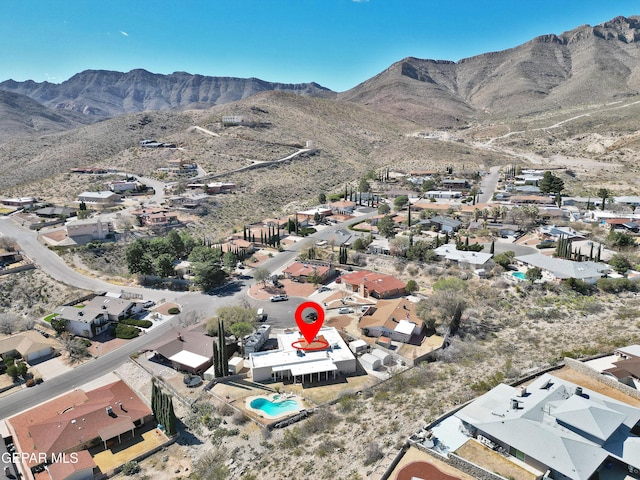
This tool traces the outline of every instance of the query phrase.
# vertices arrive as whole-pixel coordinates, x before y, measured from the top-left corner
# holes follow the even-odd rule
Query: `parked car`
[[[143,303],[143,305],[144,308],[150,308],[154,306],[155,306],[155,302],[150,300]]]
[[[270,301],[273,302],[277,302],[284,301],[288,300],[288,297],[285,295],[276,295],[271,297],[270,296]]]
[[[315,312],[311,312],[305,316],[306,319],[310,321],[314,321],[314,322],[318,319],[318,315],[317,312],[313,311]]]
[[[370,307],[371,306],[365,305],[361,307],[361,312],[363,313],[367,311]]]
[[[340,308],[338,311],[339,314],[349,314],[354,312],[354,310],[350,308]]]
[[[317,289],[318,293],[326,292],[332,290],[328,287],[326,286],[322,286]]]

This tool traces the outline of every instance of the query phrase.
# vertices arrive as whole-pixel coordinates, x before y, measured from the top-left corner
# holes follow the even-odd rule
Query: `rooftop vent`
[[[112,407],[107,405],[106,410],[107,415],[111,416],[113,413]]]

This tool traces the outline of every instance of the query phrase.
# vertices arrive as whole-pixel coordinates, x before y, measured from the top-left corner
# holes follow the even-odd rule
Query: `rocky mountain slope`
[[[394,64],[383,72],[350,90],[339,95],[338,99],[353,101],[434,126],[461,126],[470,121],[524,115],[585,104],[618,100],[640,92],[640,17],[619,17],[594,27],[585,25],[559,35],[543,35],[512,49],[480,55],[455,62],[406,58]]]
[[[48,107],[82,113],[91,118],[103,118],[151,110],[180,110],[204,108],[244,99],[260,92],[273,90],[293,92],[302,95],[334,95],[331,91],[315,83],[293,84],[273,83],[254,78],[246,79],[227,77],[213,77],[177,72],[168,75],[154,74],[142,69],[137,69],[126,73],[100,70],[88,70],[77,74],[68,80],[59,84],[44,82],[38,83],[33,81],[19,82],[8,80],[0,83],[0,90],[26,95]]]
[[[57,111],[41,104],[24,95],[0,90],[0,143],[16,137],[33,134],[41,135],[63,131],[90,123],[90,119],[82,115],[73,112]]]

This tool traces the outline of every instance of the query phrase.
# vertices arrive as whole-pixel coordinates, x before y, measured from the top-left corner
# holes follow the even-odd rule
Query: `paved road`
[[[481,183],[481,188],[482,192],[479,197],[479,203],[487,203],[491,201],[499,180],[501,167],[499,166],[491,167],[488,175],[484,177]]]
[[[130,354],[142,350],[145,345],[161,338],[173,326],[179,324],[180,320],[192,316],[199,319],[211,317],[219,307],[236,304],[242,299],[247,299],[247,290],[255,282],[249,275],[235,283],[217,290],[211,294],[174,292],[136,287],[118,287],[94,278],[83,276],[69,267],[60,257],[38,242],[37,233],[20,227],[10,218],[0,217],[0,234],[15,238],[23,251],[45,272],[61,282],[81,288],[99,291],[123,291],[142,294],[145,299],[174,301],[179,303],[183,309],[181,314],[152,329],[146,334],[103,356],[82,365],[49,381],[29,389],[25,389],[0,399],[0,418],[6,418],[63,393],[112,371],[127,360]],[[292,245],[288,249],[265,262],[264,267],[272,271],[280,269],[298,255],[301,249],[305,248],[319,240],[328,238],[336,230],[375,215],[374,211],[343,223],[329,227]],[[277,303],[253,301],[251,303],[273,307],[272,325],[279,328],[293,325],[293,311],[304,299],[292,298],[288,302]]]

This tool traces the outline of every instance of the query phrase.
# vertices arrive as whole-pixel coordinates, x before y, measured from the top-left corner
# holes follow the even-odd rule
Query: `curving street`
[[[157,301],[164,300],[179,303],[183,314],[174,317],[151,329],[144,335],[130,341],[122,347],[78,367],[49,381],[32,388],[22,390],[0,399],[0,418],[7,418],[35,405],[64,393],[74,388],[109,373],[128,360],[130,355],[143,349],[145,345],[156,341],[169,331],[172,326],[179,324],[181,316],[187,316],[193,313],[202,318],[213,316],[219,307],[237,304],[242,299],[248,299],[247,290],[254,282],[250,275],[246,275],[239,281],[208,294],[193,292],[177,292],[137,287],[122,287],[80,274],[67,265],[58,255],[37,241],[37,232],[22,228],[9,217],[0,217],[0,234],[15,238],[21,250],[35,262],[41,270],[57,280],[66,284],[87,290],[102,291],[130,292],[142,295],[146,299]],[[374,210],[368,213],[342,223],[326,227],[321,231],[297,242],[284,251],[265,262],[263,266],[272,272],[280,269],[296,258],[300,251],[315,242],[327,239],[337,230],[375,215],[378,211]],[[288,302],[274,303],[267,301],[249,300],[254,305],[269,307],[270,323],[274,320],[277,327],[294,326],[293,311],[304,299],[292,298]]]

